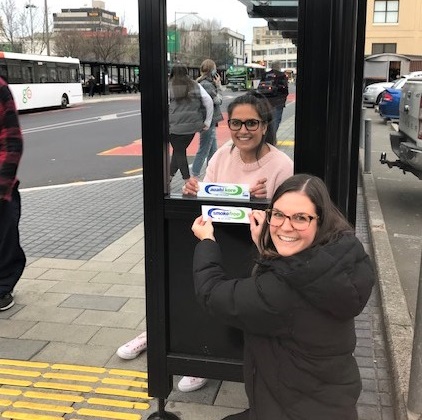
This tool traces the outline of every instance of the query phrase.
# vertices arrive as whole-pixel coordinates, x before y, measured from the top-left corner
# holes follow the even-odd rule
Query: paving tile
[[[145,276],[137,274],[129,273],[100,272],[89,282],[94,283],[99,283],[110,284],[117,285],[115,284],[132,285],[145,285]]]
[[[126,328],[134,328],[140,323],[144,316],[132,313],[118,313],[101,311],[85,310],[79,317],[73,321],[74,324],[85,325],[93,325],[105,327],[116,327],[123,326]]]
[[[127,298],[116,297],[100,296],[91,295],[73,294],[59,305],[61,307],[88,309],[108,311],[119,311],[123,305],[127,302]]]
[[[234,408],[245,409],[249,407],[249,405],[245,390],[245,385],[242,383],[226,381],[223,381],[214,404],[220,406],[232,407]]]
[[[36,339],[65,343],[69,343],[82,344],[87,343],[98,330],[98,327],[92,326],[84,326],[72,324],[68,324],[64,325],[59,323],[38,322],[35,326],[26,332],[21,338],[28,339]]]
[[[108,290],[112,287],[108,284],[103,284],[87,283],[62,281],[57,283],[56,285],[49,289],[50,292],[59,293],[79,294],[102,295]]]
[[[23,294],[29,291],[36,292],[40,293],[48,291],[50,289],[58,283],[57,281],[47,280],[25,279],[21,278],[18,282],[15,288],[16,296],[19,294]]]
[[[63,308],[52,307],[36,306],[22,308],[17,314],[13,315],[12,320],[35,321],[39,321],[48,322],[52,320],[61,324],[70,323],[80,315],[83,311],[79,309]]]
[[[38,277],[40,279],[63,281],[87,282],[97,275],[98,273],[94,271],[94,272],[87,271],[83,270],[72,270],[54,269],[50,269],[45,272]]]
[[[0,358],[4,359],[23,360],[30,360],[44,348],[48,343],[47,341],[35,340],[9,339],[10,338],[0,338]]]
[[[0,336],[3,338],[17,338],[21,337],[24,333],[33,327],[37,323],[29,321],[15,321],[17,320],[12,321],[8,319],[0,319]]]
[[[106,272],[123,273],[127,273],[132,269],[135,264],[133,263],[118,263],[107,261],[98,261],[90,260],[83,264],[82,268],[83,270],[94,271]]]
[[[64,293],[53,293],[47,292],[43,293],[35,291],[28,291],[19,289],[19,293],[15,294],[15,302],[26,306],[30,305],[37,306],[58,306],[66,299],[71,295]]]
[[[63,269],[74,270],[79,268],[86,262],[82,260],[74,260],[50,258],[40,258],[32,263],[29,267],[31,268],[35,267],[36,268],[46,268],[50,269],[52,268]]]
[[[121,285],[117,284],[110,287],[105,293],[105,295],[110,296],[120,296],[138,298],[145,298],[145,288],[143,285],[137,286]]]
[[[26,266],[23,273],[20,279],[35,279],[37,278],[46,271],[49,269],[45,267],[38,267],[30,266],[32,267]],[[29,265],[28,261],[27,264]]]

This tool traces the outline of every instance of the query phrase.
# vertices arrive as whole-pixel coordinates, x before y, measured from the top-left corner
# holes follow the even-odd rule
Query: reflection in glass
[[[237,0],[226,0],[222,2],[196,2],[192,8],[192,2],[187,0],[167,0],[167,22],[168,26],[167,41],[168,74],[174,64],[179,63],[186,65],[190,77],[195,80],[201,76],[200,65],[206,58],[215,61],[217,72],[221,80],[222,103],[220,107],[224,119],[214,126],[218,149],[227,142],[232,142],[231,132],[228,126],[227,106],[233,99],[250,91],[257,90],[261,80],[265,80],[265,73],[270,70],[274,62],[279,62],[281,71],[285,73],[288,80],[288,93],[286,106],[283,110],[281,123],[276,134],[276,147],[293,159],[295,114],[294,104],[295,98],[295,86],[297,59],[297,48],[291,39],[283,38],[281,30],[270,30],[266,20],[248,17],[246,6]],[[186,151],[192,177],[192,164],[199,147],[199,133],[196,134]],[[171,180],[170,193],[181,194],[184,183],[181,176],[177,175]],[[206,159],[198,176],[199,180],[203,179],[207,166]],[[169,144],[169,156],[174,152]],[[224,14],[221,7],[224,6]]]

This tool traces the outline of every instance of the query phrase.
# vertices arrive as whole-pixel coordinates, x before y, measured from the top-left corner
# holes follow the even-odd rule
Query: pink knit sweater
[[[232,143],[230,142],[220,147],[214,155],[207,166],[204,182],[213,182],[236,183],[249,184],[252,188],[260,178],[267,178],[266,186],[267,190],[267,198],[271,198],[277,188],[282,182],[293,174],[293,161],[286,154],[275,147],[269,144],[270,152],[257,161],[252,163],[244,163],[241,158],[238,147],[231,150]]]

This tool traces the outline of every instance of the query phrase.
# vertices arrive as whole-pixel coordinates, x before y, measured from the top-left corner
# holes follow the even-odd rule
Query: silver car
[[[381,99],[382,94],[386,88],[392,87],[393,83],[394,82],[380,82],[378,83],[374,83],[369,85],[364,89],[363,96],[363,103],[366,105],[370,105],[374,106],[378,104]]]

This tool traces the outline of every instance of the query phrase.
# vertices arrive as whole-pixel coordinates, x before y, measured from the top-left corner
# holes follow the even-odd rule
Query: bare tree
[[[21,40],[22,36],[22,13],[18,12],[15,2],[15,0],[4,0],[0,3],[1,21],[0,33],[10,46],[11,51],[16,52],[22,52],[22,44]]]
[[[93,32],[90,38],[92,51],[95,59],[100,60],[107,62],[114,61],[118,63],[125,52],[124,44],[125,45],[124,39],[124,35],[119,31],[107,29],[101,31]]]
[[[84,59],[88,59],[90,51],[90,46],[85,37],[81,36],[81,32],[75,31],[62,31],[54,33],[54,53],[59,56],[68,56],[80,58]]]

